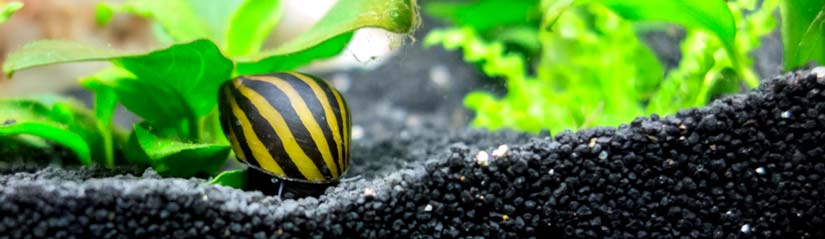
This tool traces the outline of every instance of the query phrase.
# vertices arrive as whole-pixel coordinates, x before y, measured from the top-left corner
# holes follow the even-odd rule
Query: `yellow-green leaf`
[[[401,33],[407,33],[413,31],[417,26],[419,21],[414,0],[339,0],[321,20],[308,30],[297,37],[295,39],[273,49],[267,50],[260,53],[238,59],[239,62],[256,62],[267,58],[293,54],[311,48],[340,35],[349,33],[359,28],[372,27],[382,28],[392,32]]]
[[[245,0],[233,14],[229,23],[226,35],[226,54],[230,56],[243,56],[251,54],[258,51],[272,30],[281,18],[282,15],[281,0]]]

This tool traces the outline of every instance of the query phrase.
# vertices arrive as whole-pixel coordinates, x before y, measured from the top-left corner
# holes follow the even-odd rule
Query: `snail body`
[[[268,175],[289,183],[304,185],[327,185],[336,183],[349,169],[349,160],[351,120],[348,106],[339,92],[328,83],[316,77],[296,72],[281,72],[273,74],[241,76],[225,83],[221,86],[219,98],[220,121],[225,134],[229,140],[238,160],[249,166],[255,173]]]

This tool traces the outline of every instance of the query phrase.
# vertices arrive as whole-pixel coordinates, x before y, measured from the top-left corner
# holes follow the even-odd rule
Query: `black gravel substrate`
[[[153,237],[225,238],[319,237],[390,238],[529,238],[825,238],[825,105],[825,69],[818,69],[820,76],[805,70],[764,82],[757,90],[715,102],[709,107],[679,111],[675,116],[639,118],[625,126],[558,133],[554,140],[536,138],[520,145],[525,136],[505,133],[494,134],[471,131],[446,140],[444,136],[410,134],[410,141],[389,141],[360,145],[354,150],[384,150],[409,163],[380,167],[386,161],[354,155],[357,173],[365,174],[367,179],[339,185],[320,197],[284,201],[257,193],[204,184],[204,180],[162,179],[149,170],[143,176],[87,177],[94,174],[50,168],[39,172],[0,175],[0,237],[112,238]],[[499,143],[510,143],[509,150],[494,150]]]

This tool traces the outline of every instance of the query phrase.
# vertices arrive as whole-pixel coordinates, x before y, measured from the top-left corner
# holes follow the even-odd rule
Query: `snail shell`
[[[284,180],[313,183],[324,183],[337,182],[348,170],[349,162],[351,119],[348,106],[339,92],[327,82],[311,75],[294,72],[282,72],[273,74],[240,76],[221,85],[219,100],[220,120],[225,134],[228,138],[238,159],[252,168]]]

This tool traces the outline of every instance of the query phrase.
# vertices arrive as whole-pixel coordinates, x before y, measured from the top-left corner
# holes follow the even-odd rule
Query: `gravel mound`
[[[682,110],[674,116],[641,118],[615,128],[598,128],[557,134],[554,139],[534,138],[525,143],[525,135],[471,131],[451,137],[430,133],[412,134],[405,138],[356,146],[353,172],[366,178],[334,187],[318,198],[287,200],[206,184],[200,179],[162,179],[150,170],[139,176],[88,177],[95,174],[50,168],[36,172],[0,175],[0,237],[111,238],[153,237],[226,238],[320,237],[415,238],[453,238],[458,237],[503,238],[825,238],[825,139],[825,68],[811,71],[800,71],[764,82],[757,90],[719,100],[706,108]],[[372,159],[369,150],[389,155]],[[508,143],[510,147],[498,147],[500,143]],[[389,158],[399,163],[388,165]]]

